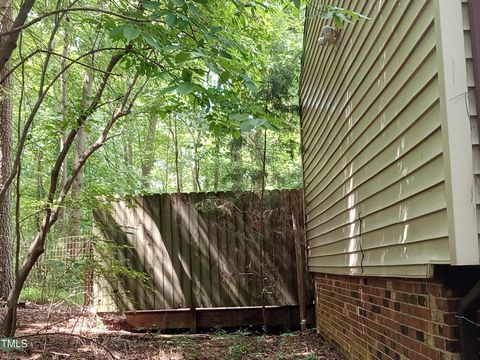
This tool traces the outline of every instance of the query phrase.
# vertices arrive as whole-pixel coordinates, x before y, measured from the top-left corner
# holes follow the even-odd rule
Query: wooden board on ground
[[[261,306],[255,306],[251,307],[208,308],[196,308],[196,313],[197,329],[203,329],[221,327],[225,328],[246,327],[260,327],[264,326]],[[130,311],[125,313],[127,324],[136,330],[166,330],[191,329],[191,309],[166,309],[160,310]],[[280,327],[286,330],[299,327],[299,310],[297,305],[289,305],[287,306],[266,306],[266,324],[268,328]],[[307,325],[314,325],[314,310],[312,305],[307,310]]]

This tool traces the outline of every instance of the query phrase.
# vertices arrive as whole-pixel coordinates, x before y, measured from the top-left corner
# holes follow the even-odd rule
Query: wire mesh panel
[[[23,297],[42,303],[53,301],[59,301],[63,300],[81,304],[86,302],[86,295],[90,296],[90,283],[92,244],[93,239],[92,236],[73,236],[54,239],[47,241],[45,251],[33,268],[22,293]],[[29,243],[24,243],[21,249],[21,262],[27,254]]]

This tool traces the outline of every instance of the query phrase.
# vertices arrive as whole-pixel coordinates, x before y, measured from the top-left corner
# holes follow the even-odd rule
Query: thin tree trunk
[[[197,143],[195,140],[193,145],[193,149],[192,176],[192,187],[194,192],[200,192],[202,191],[202,187],[200,181],[200,160],[199,162]]]
[[[21,185],[21,171],[22,169],[20,165],[16,179],[15,196],[15,251],[14,274],[15,278],[18,274],[20,263],[20,254],[21,240],[20,217],[20,213],[21,191],[20,189]]]
[[[198,187],[197,175],[196,164],[195,159],[192,164],[192,188],[193,192],[199,192]]]
[[[81,226],[81,218],[82,214],[81,203],[81,197],[84,181],[84,171],[82,167],[74,180],[72,187],[72,198],[73,202],[72,211],[72,225],[70,235],[74,237],[69,245],[69,252],[71,257],[77,257],[79,249],[77,247],[78,241],[77,237],[82,235]],[[88,107],[92,95],[95,72],[89,68],[84,75],[81,102],[81,109],[84,110]],[[84,125],[80,126],[75,140],[74,167],[78,164],[81,158],[84,153],[87,139],[87,135]],[[63,73],[62,82],[62,109],[66,111],[66,100],[67,94],[66,77],[65,79],[66,73]],[[67,52],[68,48],[68,42],[66,37],[65,39],[64,52]],[[64,133],[62,143],[62,150],[65,145],[66,137]],[[94,66],[94,55],[91,56],[91,65]],[[61,180],[62,186],[66,184],[66,178]],[[95,40],[93,48],[96,48],[96,40]],[[64,162],[66,166],[66,157]],[[66,171],[62,174],[66,175]]]
[[[163,192],[167,192],[168,186],[169,180],[168,182],[169,174],[169,169],[170,151],[170,142],[171,141],[167,140],[165,163],[165,175],[163,187]]]
[[[124,143],[124,155],[125,165],[129,167],[132,167],[133,165],[133,150],[132,141],[133,143],[132,136],[129,134],[127,134],[127,138],[124,140],[126,140]]]
[[[43,175],[43,162],[42,164],[43,155],[42,150],[38,150],[40,151],[36,154],[36,191],[37,201],[41,201],[45,196],[46,192],[45,191]],[[41,216],[38,212],[35,215],[35,222],[37,231],[39,231],[41,227]]]
[[[233,182],[234,190],[241,190],[243,187],[243,181],[244,175],[242,167],[243,160],[242,155],[243,138],[239,137],[238,139],[233,138],[230,145],[231,149],[231,160],[233,172]]]
[[[66,63],[66,59],[68,55],[68,37],[67,28],[65,28],[65,33],[64,40],[63,49],[62,53],[63,57],[60,64],[62,73],[60,78],[61,86],[60,114],[61,113],[62,126],[60,144],[60,151],[64,150],[67,134],[66,130],[67,116],[67,93],[68,89],[67,84]],[[64,186],[67,178],[68,161],[66,156],[63,162],[61,169],[61,178],[60,182],[62,187]],[[61,209],[59,217],[63,220],[64,218],[64,209]]]
[[[16,179],[15,207],[15,252],[14,275],[15,277],[18,276],[20,261],[21,235],[20,221],[21,205],[21,177],[22,167],[20,163]],[[18,104],[18,113],[17,136],[18,140],[21,136],[22,120],[22,111],[24,103],[25,91],[25,66],[22,62],[21,69],[21,79],[20,84],[21,88],[20,92],[20,96]],[[23,60],[22,45],[22,36],[20,36],[19,43],[19,58]]]
[[[0,279],[0,299],[6,299],[12,287],[13,276],[12,275],[12,254],[11,231],[11,204],[10,191],[7,189],[4,196],[0,196]],[[7,76],[4,81],[0,85],[0,187],[1,189],[10,175],[11,167],[12,141],[12,105],[9,92],[11,88],[11,77]],[[0,31],[2,32],[10,28],[12,23],[11,20],[12,12],[10,0],[1,11],[4,15],[0,22]],[[8,68],[2,67],[0,70],[0,78],[4,78],[8,72]]]
[[[215,192],[218,191],[219,187],[219,163],[220,149],[220,145],[219,140],[217,137],[215,140],[215,150],[214,169],[214,190]]]
[[[73,202],[72,211],[72,225],[70,233],[73,237],[68,245],[69,253],[70,258],[75,258],[78,254],[79,249],[78,246],[78,241],[77,237],[82,235],[81,226],[81,218],[82,214],[81,203],[81,193],[83,188],[84,176],[83,167],[74,180],[72,186],[72,198]],[[85,147],[87,135],[84,126],[80,126],[75,140],[74,167],[78,164],[85,151]],[[86,108],[93,89],[93,74],[89,71],[87,71],[84,78],[81,107],[84,109]]]
[[[202,191],[202,187],[200,181],[200,159],[198,153],[198,146],[197,144],[199,143],[198,134],[197,137],[194,141],[194,146],[193,148],[194,152],[193,175],[194,177],[195,191],[201,192]]]
[[[177,115],[174,115],[174,131],[173,135],[174,139],[175,165],[176,179],[176,183],[177,193],[180,193],[181,191],[182,186],[181,181],[181,176],[179,166],[179,151],[178,142]]]
[[[151,117],[149,121],[147,134],[145,138],[145,142],[143,154],[142,169],[142,185],[145,190],[148,190],[150,186],[149,178],[153,169],[155,161],[155,151],[156,133],[157,125],[159,120],[158,117]]]

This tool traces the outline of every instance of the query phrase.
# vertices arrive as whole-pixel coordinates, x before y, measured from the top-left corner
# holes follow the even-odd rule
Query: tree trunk
[[[174,118],[174,130],[173,134],[174,140],[175,165],[176,179],[176,185],[177,193],[180,193],[182,188],[182,182],[180,164],[180,151],[178,143],[177,119],[177,116],[175,113]]]
[[[60,109],[62,124],[62,129],[60,143],[60,152],[64,149],[67,136],[66,128],[67,118],[67,90],[68,92],[67,83],[66,62],[66,58],[68,55],[68,30],[69,29],[65,28],[65,32],[63,48],[61,63],[61,69],[62,73],[61,78],[61,86]],[[67,177],[67,168],[68,170],[67,156],[63,162],[61,170],[61,186],[64,187]],[[64,221],[64,215],[65,211],[61,209],[59,217]]]
[[[36,155],[36,196],[37,196],[36,200],[39,201],[44,200],[46,193],[44,185],[43,172],[43,150],[39,150],[39,151]],[[41,222],[42,218],[40,213],[35,213],[35,222],[37,231],[39,231],[41,227]]]
[[[17,302],[24,284],[31,270],[44,250],[45,242],[48,232],[51,226],[50,220],[50,215],[47,215],[42,225],[42,227],[36,238],[30,248],[20,271],[17,277],[13,288],[8,297],[5,318],[4,336],[9,337],[13,337],[16,329],[16,315],[17,309],[16,302]]]
[[[132,142],[133,144],[132,136],[128,133],[124,143],[124,158],[125,164],[128,168],[133,166],[133,147]]]
[[[72,225],[70,233],[71,236],[81,236],[81,208],[80,201],[81,193],[83,186],[83,181],[84,175],[82,169],[79,173],[72,185],[72,198],[73,202],[72,209]],[[86,133],[84,127],[80,127],[76,138],[75,145],[75,149],[74,164],[78,162],[85,150],[86,137]],[[74,257],[76,255],[71,253]]]
[[[147,134],[145,138],[145,143],[143,153],[143,158],[141,170],[142,170],[142,185],[145,191],[150,188],[150,183],[149,178],[154,166],[155,160],[155,152],[156,132],[157,126],[159,119],[156,117],[151,117],[149,121]]]
[[[194,141],[192,152],[193,161],[192,162],[192,182],[193,192],[200,192],[202,191],[202,187],[200,181],[200,161],[198,155],[198,153],[197,142]]]
[[[163,192],[167,192],[168,188],[169,181],[169,170],[170,150],[170,140],[168,139],[165,141],[167,142],[166,147],[165,166],[165,171],[163,187]]]
[[[219,188],[219,165],[220,149],[220,145],[219,141],[220,141],[217,137],[215,140],[215,150],[214,169],[214,191],[217,192]]]
[[[10,192],[8,189],[0,199],[0,299],[6,299],[11,288],[13,279],[12,274],[12,254],[11,231],[11,205]],[[9,75],[0,85],[0,188],[2,188],[10,174],[11,168],[12,136],[12,105],[9,92],[11,85],[11,78]],[[0,32],[5,31],[11,27],[11,19],[12,13],[10,1],[5,4],[5,8],[1,10],[4,15],[0,22]],[[8,71],[6,67],[0,68],[0,78],[4,78]]]
[[[242,149],[243,145],[243,138],[239,137],[238,139],[233,138],[230,143],[231,155],[231,169],[229,169],[231,178],[232,178],[233,186],[234,190],[243,190],[244,177],[245,175],[243,169]]]
[[[75,259],[78,255],[79,250],[78,245],[78,241],[77,237],[81,236],[81,218],[82,214],[80,197],[83,188],[84,176],[83,167],[74,180],[72,187],[72,198],[73,202],[72,211],[72,225],[70,235],[73,236],[68,245],[69,257]],[[75,141],[74,167],[76,167],[85,151],[86,138],[87,136],[84,126],[80,126]],[[93,87],[93,75],[89,70],[85,75],[84,80],[81,105],[82,109],[86,109]]]
[[[194,192],[200,192],[202,191],[202,187],[200,181],[200,161],[198,153],[198,145],[199,141],[198,136],[197,137],[193,139],[193,164],[192,168],[193,186]]]

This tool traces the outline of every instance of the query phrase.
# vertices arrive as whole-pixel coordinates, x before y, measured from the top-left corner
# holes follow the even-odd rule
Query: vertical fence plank
[[[283,240],[283,247],[282,261],[284,265],[280,270],[278,274],[288,274],[284,278],[285,287],[284,288],[284,300],[286,304],[292,304],[297,303],[297,295],[295,289],[297,288],[295,266],[295,253],[294,242],[296,238],[295,233],[292,228],[293,224],[292,217],[292,206],[290,192],[282,192],[282,199],[283,227],[285,236]],[[288,268],[286,266],[287,264],[292,267]]]
[[[234,202],[233,212],[234,212],[236,226],[235,229],[237,250],[236,255],[237,267],[238,291],[240,295],[242,304],[248,303],[248,286],[246,264],[246,243],[244,215],[244,204],[245,200],[243,194],[238,194]]]
[[[143,227],[144,264],[145,270],[148,276],[145,288],[145,305],[146,309],[154,309],[155,307],[154,292],[156,287],[155,284],[155,267],[153,259],[153,254],[155,247],[155,238],[159,237],[155,232],[156,225],[155,222],[155,205],[153,202],[154,196],[146,196],[142,198],[142,208],[140,213],[142,217]]]
[[[192,194],[185,198],[188,206],[189,221],[188,226],[189,239],[190,243],[190,250],[192,278],[193,281],[192,286],[192,300],[194,300],[194,306],[197,307],[201,301],[200,294],[200,256],[198,230],[198,219],[193,204],[196,194]]]
[[[177,212],[176,221],[176,225],[180,240],[181,259],[183,271],[182,288],[185,298],[185,307],[191,307],[192,303],[192,296],[191,292],[192,288],[190,247],[188,225],[189,218],[188,215],[188,209],[181,195],[182,194],[172,194],[172,196],[175,200]]]
[[[136,230],[133,226],[133,221],[130,210],[131,206],[131,199],[127,199],[123,201],[120,207],[120,218],[123,224],[125,224],[126,236],[126,253],[125,258],[129,267],[137,272],[139,270],[137,265],[136,256],[134,248],[135,246]],[[125,291],[130,299],[131,304],[132,308],[139,307],[137,292],[138,292],[138,283],[131,278],[127,278],[127,285]]]
[[[277,189],[273,191],[265,192],[265,202],[264,213],[265,229],[264,234],[265,276],[266,279],[265,284],[267,293],[266,300],[266,305],[273,305],[280,304],[279,298],[280,296],[282,284],[277,282],[278,263],[277,255],[281,252],[282,238],[281,240],[282,234],[277,230],[279,211],[278,206],[280,203],[280,193]]]
[[[303,203],[299,203],[296,199],[291,202],[292,223],[292,228],[294,235],[295,258],[297,279],[298,295],[297,297],[299,306],[299,311],[301,330],[302,332],[306,331],[305,318],[306,320],[306,311],[305,307],[306,303],[305,278],[305,252],[303,244],[303,235],[301,226],[303,210]]]
[[[169,195],[165,195],[170,211],[170,217],[169,222],[166,223],[166,229],[169,229],[164,233],[164,237],[168,237],[170,234],[172,245],[172,251],[171,258],[173,270],[173,281],[174,279],[173,288],[174,294],[172,308],[182,308],[186,307],[185,295],[183,291],[182,280],[186,276],[182,266],[181,240],[177,224],[177,216],[179,216],[175,197]]]
[[[246,215],[249,226],[249,230],[248,235],[249,239],[248,254],[248,265],[251,276],[250,277],[250,284],[249,289],[251,294],[248,305],[261,305],[261,279],[260,275],[261,255],[260,247],[261,241],[260,211],[257,205],[261,202],[256,193],[251,193],[249,196],[247,211]]]
[[[236,258],[235,230],[235,226],[234,219],[231,215],[231,201],[233,194],[229,192],[224,194],[223,201],[225,202],[225,206],[227,210],[225,217],[226,221],[226,257],[228,260],[229,269],[228,272],[229,277],[227,282],[228,286],[228,296],[234,306],[242,306],[238,298],[238,270]]]
[[[162,252],[162,257],[159,266],[163,266],[163,284],[164,282],[163,296],[165,300],[165,308],[174,308],[174,281],[172,261],[173,255],[173,241],[171,231],[171,203],[169,194],[165,194],[160,197],[159,202],[161,218],[161,227],[163,235],[161,241],[163,247],[161,248]]]
[[[217,216],[218,226],[219,258],[220,256],[220,300],[222,304],[225,304],[225,306],[233,306],[233,303],[230,299],[228,287],[229,283],[230,275],[230,266],[228,256],[227,231],[227,224],[226,213],[224,208],[220,208],[219,212]],[[220,206],[224,205],[224,193],[217,193],[218,202]]]
[[[211,269],[209,265],[210,261],[210,247],[208,235],[208,229],[207,216],[197,209],[197,204],[202,204],[206,199],[206,193],[197,193],[193,199],[192,209],[196,214],[198,227],[197,231],[198,235],[199,253],[199,263],[200,267],[199,278],[199,290],[200,294],[199,298],[201,307],[212,307],[212,288],[210,278]]]
[[[209,200],[204,205],[205,217],[207,218],[207,222],[209,245],[209,261],[210,275],[211,293],[212,307],[217,307],[221,306],[220,295],[221,290],[220,275],[220,261],[219,250],[218,227],[217,212],[215,199],[217,197],[209,195],[205,198]]]
[[[140,272],[145,274],[147,271],[145,267],[145,224],[143,214],[144,202],[145,202],[143,198],[136,198],[131,200],[131,206],[128,211],[131,215],[132,224],[131,222],[132,229],[135,235],[132,238],[132,250],[136,264],[135,265],[135,269]],[[146,284],[143,283],[137,284],[136,289],[136,298],[140,308],[146,308]]]

